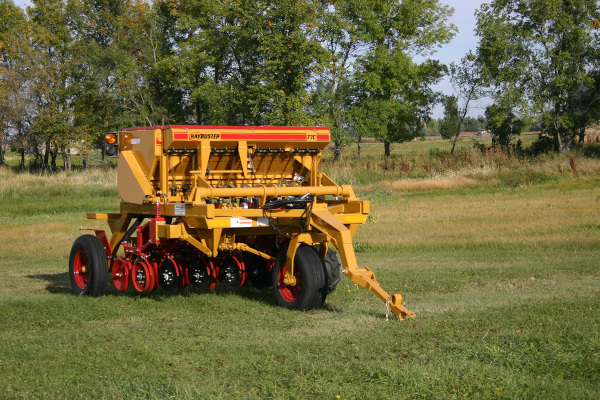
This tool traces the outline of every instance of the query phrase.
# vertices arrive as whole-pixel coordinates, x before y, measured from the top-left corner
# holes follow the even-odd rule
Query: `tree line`
[[[459,128],[473,102],[482,97],[489,96],[494,101],[485,111],[486,126],[493,134],[493,144],[508,146],[532,121],[536,121],[542,133],[534,147],[538,150],[564,152],[583,145],[586,128],[600,119],[600,5],[597,0],[495,0],[484,4],[476,12],[479,41],[477,48],[463,57],[460,63],[449,65],[449,76],[457,95],[444,98],[444,129],[458,138]]]
[[[458,29],[449,21],[454,9],[436,0],[36,0],[24,11],[10,0],[0,0],[0,165],[7,145],[20,153],[23,167],[26,155],[32,155],[38,167],[56,170],[59,157],[65,169],[70,169],[70,149],[86,155],[99,146],[102,134],[128,126],[176,124],[246,125],[329,125],[335,154],[340,158],[345,145],[369,135],[384,143],[384,155],[390,155],[390,144],[423,135],[434,104],[453,102],[431,88],[447,74],[457,86],[457,95],[446,119],[439,123],[450,137],[466,123],[469,103],[485,95],[494,97],[494,113],[486,113],[486,122],[502,125],[502,117],[516,119],[525,113],[541,116],[544,129],[562,151],[571,148],[582,127],[598,119],[598,5],[593,0],[495,0],[478,10],[479,47],[458,65],[446,66],[431,57],[437,48],[450,42]]]
[[[411,137],[428,117],[436,94],[429,87],[444,75],[444,65],[429,58],[416,62],[415,56],[428,56],[436,46],[449,42],[457,29],[448,22],[452,9],[436,0],[401,1],[357,0],[329,1],[307,0],[192,0],[34,0],[25,13],[10,0],[0,0],[1,82],[0,120],[3,137],[24,155],[31,154],[44,168],[56,168],[57,157],[61,156],[68,169],[70,147],[87,153],[97,144],[101,133],[129,126],[175,124],[248,125],[327,125],[331,127],[333,142],[339,153],[350,136],[375,136],[383,141],[389,155],[389,143]]]

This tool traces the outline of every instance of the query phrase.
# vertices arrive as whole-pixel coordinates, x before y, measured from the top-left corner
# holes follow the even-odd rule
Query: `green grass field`
[[[592,399],[600,397],[600,161],[575,154],[524,160],[501,154],[475,154],[466,141],[456,159],[429,155],[448,143],[417,142],[395,146],[386,166],[381,144],[366,144],[360,161],[347,149],[343,162],[333,163],[327,153],[323,167],[334,179],[353,183],[359,196],[372,202],[369,221],[359,228],[355,241],[359,265],[372,267],[385,290],[401,293],[418,319],[385,321],[385,305],[372,294],[344,278],[321,310],[308,312],[288,311],[277,306],[269,289],[197,295],[188,290],[170,296],[159,290],[148,295],[123,294],[112,288],[100,299],[73,296],[67,271],[69,251],[81,228],[106,228],[101,221],[86,221],[84,213],[118,211],[115,169],[101,169],[48,175],[0,170],[0,398],[93,398],[152,399],[242,398],[259,399],[521,398]]]

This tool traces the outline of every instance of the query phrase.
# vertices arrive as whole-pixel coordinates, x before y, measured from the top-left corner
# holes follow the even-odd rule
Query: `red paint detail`
[[[188,140],[188,135],[187,133],[185,134],[174,134],[174,139],[177,140]]]
[[[149,262],[143,258],[139,258],[135,263],[132,269],[131,273],[132,283],[135,289],[139,292],[150,292],[156,289],[158,285],[157,278],[157,263],[153,262]],[[143,280],[138,280],[138,273],[142,272]]]
[[[153,126],[151,127],[135,127],[125,128],[121,130],[124,131],[134,131],[149,130],[153,130],[162,129],[162,127],[160,126]]]
[[[149,291],[152,285],[151,268],[147,260],[139,258],[133,266],[131,273],[132,279],[132,283],[135,289],[139,292],[144,292]],[[138,280],[138,273],[142,272],[143,278],[140,280]]]
[[[150,262],[150,269],[151,285],[149,291],[153,291],[158,288],[159,284],[158,279],[158,263],[154,262]]]
[[[251,133],[245,134],[221,133],[221,139],[237,140],[254,139],[262,139],[271,140],[275,139],[282,140],[306,140],[306,134],[276,134],[278,133],[270,134],[261,134]]]
[[[179,263],[182,273],[182,288],[188,285],[189,285],[189,265],[187,261],[179,259]]]
[[[161,128],[164,129],[222,129],[235,129],[260,130],[313,130],[311,131],[317,130],[318,131],[329,130],[329,127],[312,127],[290,126],[220,126],[206,125],[208,126],[200,125],[168,125]]]
[[[113,283],[116,289],[122,292],[127,291],[130,281],[130,273],[132,266],[130,261],[122,257],[118,257],[113,263],[112,270],[112,277]]]
[[[137,234],[136,239],[136,254],[141,255],[145,248],[151,245],[150,238],[150,227],[149,229],[150,222],[148,222],[143,225],[136,227]]]
[[[283,282],[285,276],[286,270],[286,266],[285,264],[280,267],[278,281],[279,286],[279,290],[283,298],[290,303],[295,301],[299,296],[301,292],[296,286],[292,286],[286,285]]]
[[[246,280],[247,276],[246,270],[245,263],[242,257],[240,256],[232,256],[232,257],[238,266],[239,273],[240,273],[242,277],[240,283],[238,287],[242,287],[244,284]]]
[[[212,282],[208,289],[209,291],[213,290],[218,280],[218,266],[215,265],[210,259],[206,258],[206,262],[209,273],[212,277]]]
[[[239,130],[244,129],[253,131],[268,130],[277,130],[281,131],[292,130],[301,130],[322,131],[329,130],[329,127],[325,127],[309,126],[305,127],[301,126],[225,126],[203,125],[169,125],[165,126],[137,127],[130,127],[121,129],[121,131],[134,131],[166,129],[211,129],[215,130],[232,129],[237,129]]]
[[[171,256],[171,258],[176,266],[179,276],[181,276],[181,282],[180,286],[177,290],[181,290],[184,288],[189,284],[187,270],[185,263],[176,263],[174,259]]]
[[[158,139],[156,139],[156,145],[162,145],[162,141],[161,141]]]
[[[73,273],[76,285],[83,290],[88,286],[90,277],[89,272],[84,273],[82,269],[85,265],[89,268],[89,262],[88,257],[85,251],[81,250],[75,254],[73,265]]]
[[[317,135],[317,140],[322,141],[320,140],[325,140],[329,141],[330,139],[330,135],[326,134],[328,135]]]

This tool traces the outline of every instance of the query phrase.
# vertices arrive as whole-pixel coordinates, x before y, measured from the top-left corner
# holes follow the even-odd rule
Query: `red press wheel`
[[[119,256],[114,262],[112,268],[112,277],[113,283],[116,289],[122,292],[127,291],[130,281],[130,271],[132,267],[130,261]]]
[[[154,284],[153,277],[152,268],[146,259],[140,258],[134,264],[131,273],[131,277],[132,283],[135,289],[139,292],[146,292],[152,290]]]

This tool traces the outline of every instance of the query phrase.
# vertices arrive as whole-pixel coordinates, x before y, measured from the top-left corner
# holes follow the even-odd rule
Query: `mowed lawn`
[[[354,238],[359,264],[373,269],[385,290],[401,293],[418,318],[410,321],[385,320],[385,305],[372,294],[344,278],[321,310],[308,312],[288,311],[277,306],[269,289],[196,295],[188,290],[170,296],[159,290],[149,295],[123,294],[112,289],[102,298],[77,297],[71,292],[67,270],[70,248],[82,227],[105,228],[102,222],[85,220],[85,213],[119,210],[113,169],[44,176],[0,170],[0,398],[120,398],[125,399],[212,398],[292,399],[489,398],[592,399],[600,396],[600,163],[578,159],[577,175],[559,172],[554,160],[547,179],[520,179],[539,170],[492,171],[434,177],[441,184],[406,184],[406,178],[390,172],[386,180],[357,186],[358,196],[371,200],[372,215]],[[521,177],[515,180],[505,178],[508,173]]]

